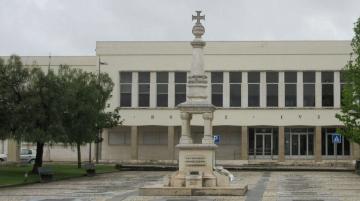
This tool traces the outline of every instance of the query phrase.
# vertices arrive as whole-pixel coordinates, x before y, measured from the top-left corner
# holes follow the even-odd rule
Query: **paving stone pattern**
[[[257,201],[261,200],[268,201],[360,201],[360,176],[350,172],[273,172],[249,171],[233,172],[236,177],[234,183],[247,183],[249,188],[247,196],[241,197],[232,196],[226,197],[162,197],[138,196],[137,189],[142,186],[161,183],[163,176],[172,172],[135,172],[131,171],[99,175],[91,178],[81,178],[44,184],[37,184],[11,188],[0,188],[0,201]]]

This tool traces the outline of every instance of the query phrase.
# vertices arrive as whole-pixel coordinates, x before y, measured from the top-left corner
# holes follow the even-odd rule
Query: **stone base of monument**
[[[142,196],[244,196],[246,193],[248,189],[247,185],[232,186],[224,187],[166,187],[158,185],[159,186],[154,186],[144,187],[139,189],[139,195]]]
[[[215,151],[218,145],[210,144],[180,144],[176,146],[179,150],[179,170],[171,175],[164,178],[164,184],[155,186],[144,187],[139,189],[139,194],[143,196],[242,196],[246,194],[247,190],[247,185],[230,184],[234,176],[228,171],[220,167],[215,167]]]

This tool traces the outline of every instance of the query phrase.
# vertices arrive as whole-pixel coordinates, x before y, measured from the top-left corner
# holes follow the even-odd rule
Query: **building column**
[[[266,72],[260,72],[260,90],[259,88],[260,96],[260,106],[261,108],[265,108],[267,103],[266,102],[267,93],[266,88]]]
[[[169,72],[169,76],[168,89],[168,107],[170,108],[174,108],[175,106],[175,73],[173,72]]]
[[[321,72],[315,72],[315,79],[316,77],[315,84],[315,107],[317,108],[321,108],[322,106],[322,93],[321,76]]]
[[[136,126],[131,126],[131,159],[133,160],[137,160],[138,158],[138,127]]]
[[[154,108],[157,107],[157,87],[156,76],[156,72],[150,72],[150,108]]]
[[[190,129],[190,123],[192,116],[192,115],[186,112],[181,112],[181,118],[182,122],[181,133],[180,144],[192,144],[193,142],[193,141],[190,135],[191,130]]]
[[[303,106],[303,99],[304,101],[303,94],[303,72],[297,72],[297,106],[298,108],[302,108]]]
[[[359,144],[358,144],[354,142],[352,142],[351,145],[351,158],[354,160],[359,160],[360,158],[360,148]]]
[[[242,126],[241,129],[241,160],[248,160],[248,127],[246,126]]]
[[[204,135],[202,140],[202,144],[213,144],[212,123],[213,118],[213,114],[209,112],[210,113],[205,113],[203,114],[204,124]]]
[[[247,108],[248,106],[248,81],[247,76],[248,76],[247,72],[242,72],[242,76],[241,91],[241,107],[243,108]]]
[[[340,76],[340,72],[336,71],[338,72],[334,72],[334,107],[336,108],[340,108],[341,106],[341,93]]]
[[[322,160],[322,139],[321,126],[316,126],[315,131],[315,162],[321,162]]]
[[[278,161],[280,162],[284,162],[285,160],[285,130],[284,126],[279,126],[279,131],[278,152],[279,156],[278,154]]]
[[[132,80],[131,97],[131,106],[136,108],[137,106],[138,108],[138,93],[139,95],[138,90],[138,72],[133,72],[132,75]]]
[[[278,91],[278,102],[279,108],[284,108],[285,106],[285,89],[284,76],[284,72],[279,72],[279,76]]]
[[[170,160],[174,160],[175,149],[174,144],[175,146],[175,127],[173,126],[168,126],[168,148],[169,158]]]
[[[223,75],[224,76],[223,83],[223,107],[225,108],[229,108],[230,106],[230,83],[229,85],[230,81],[229,72],[224,72]]]
[[[20,145],[16,140],[12,139],[8,139],[8,152],[7,161],[12,162],[19,162],[20,160]]]

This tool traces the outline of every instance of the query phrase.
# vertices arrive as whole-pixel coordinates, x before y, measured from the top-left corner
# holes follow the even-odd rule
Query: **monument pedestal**
[[[231,173],[223,169],[215,167],[215,151],[218,145],[212,144],[180,144],[176,146],[179,150],[179,170],[167,178],[164,185],[158,185],[140,188],[138,193],[143,196],[242,196],[246,194],[247,190],[247,185],[231,185]]]

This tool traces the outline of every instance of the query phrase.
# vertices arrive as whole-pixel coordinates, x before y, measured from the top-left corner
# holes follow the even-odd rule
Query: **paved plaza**
[[[181,198],[159,197],[144,197],[138,196],[137,189],[142,186],[161,183],[163,176],[172,172],[157,172],[143,171],[141,172],[131,171],[129,172],[124,172],[104,174],[91,178],[81,178],[43,184],[36,184],[11,188],[4,188],[0,189],[0,200],[3,201],[123,201],[140,201],[145,200],[168,201],[223,201],[221,200],[252,201],[262,200],[273,201],[277,200],[284,201],[302,201],[309,200],[313,201],[360,200],[360,177],[350,172],[276,172],[248,171],[234,172],[236,178],[235,182],[244,182],[249,184],[249,190],[246,197],[201,197]]]

